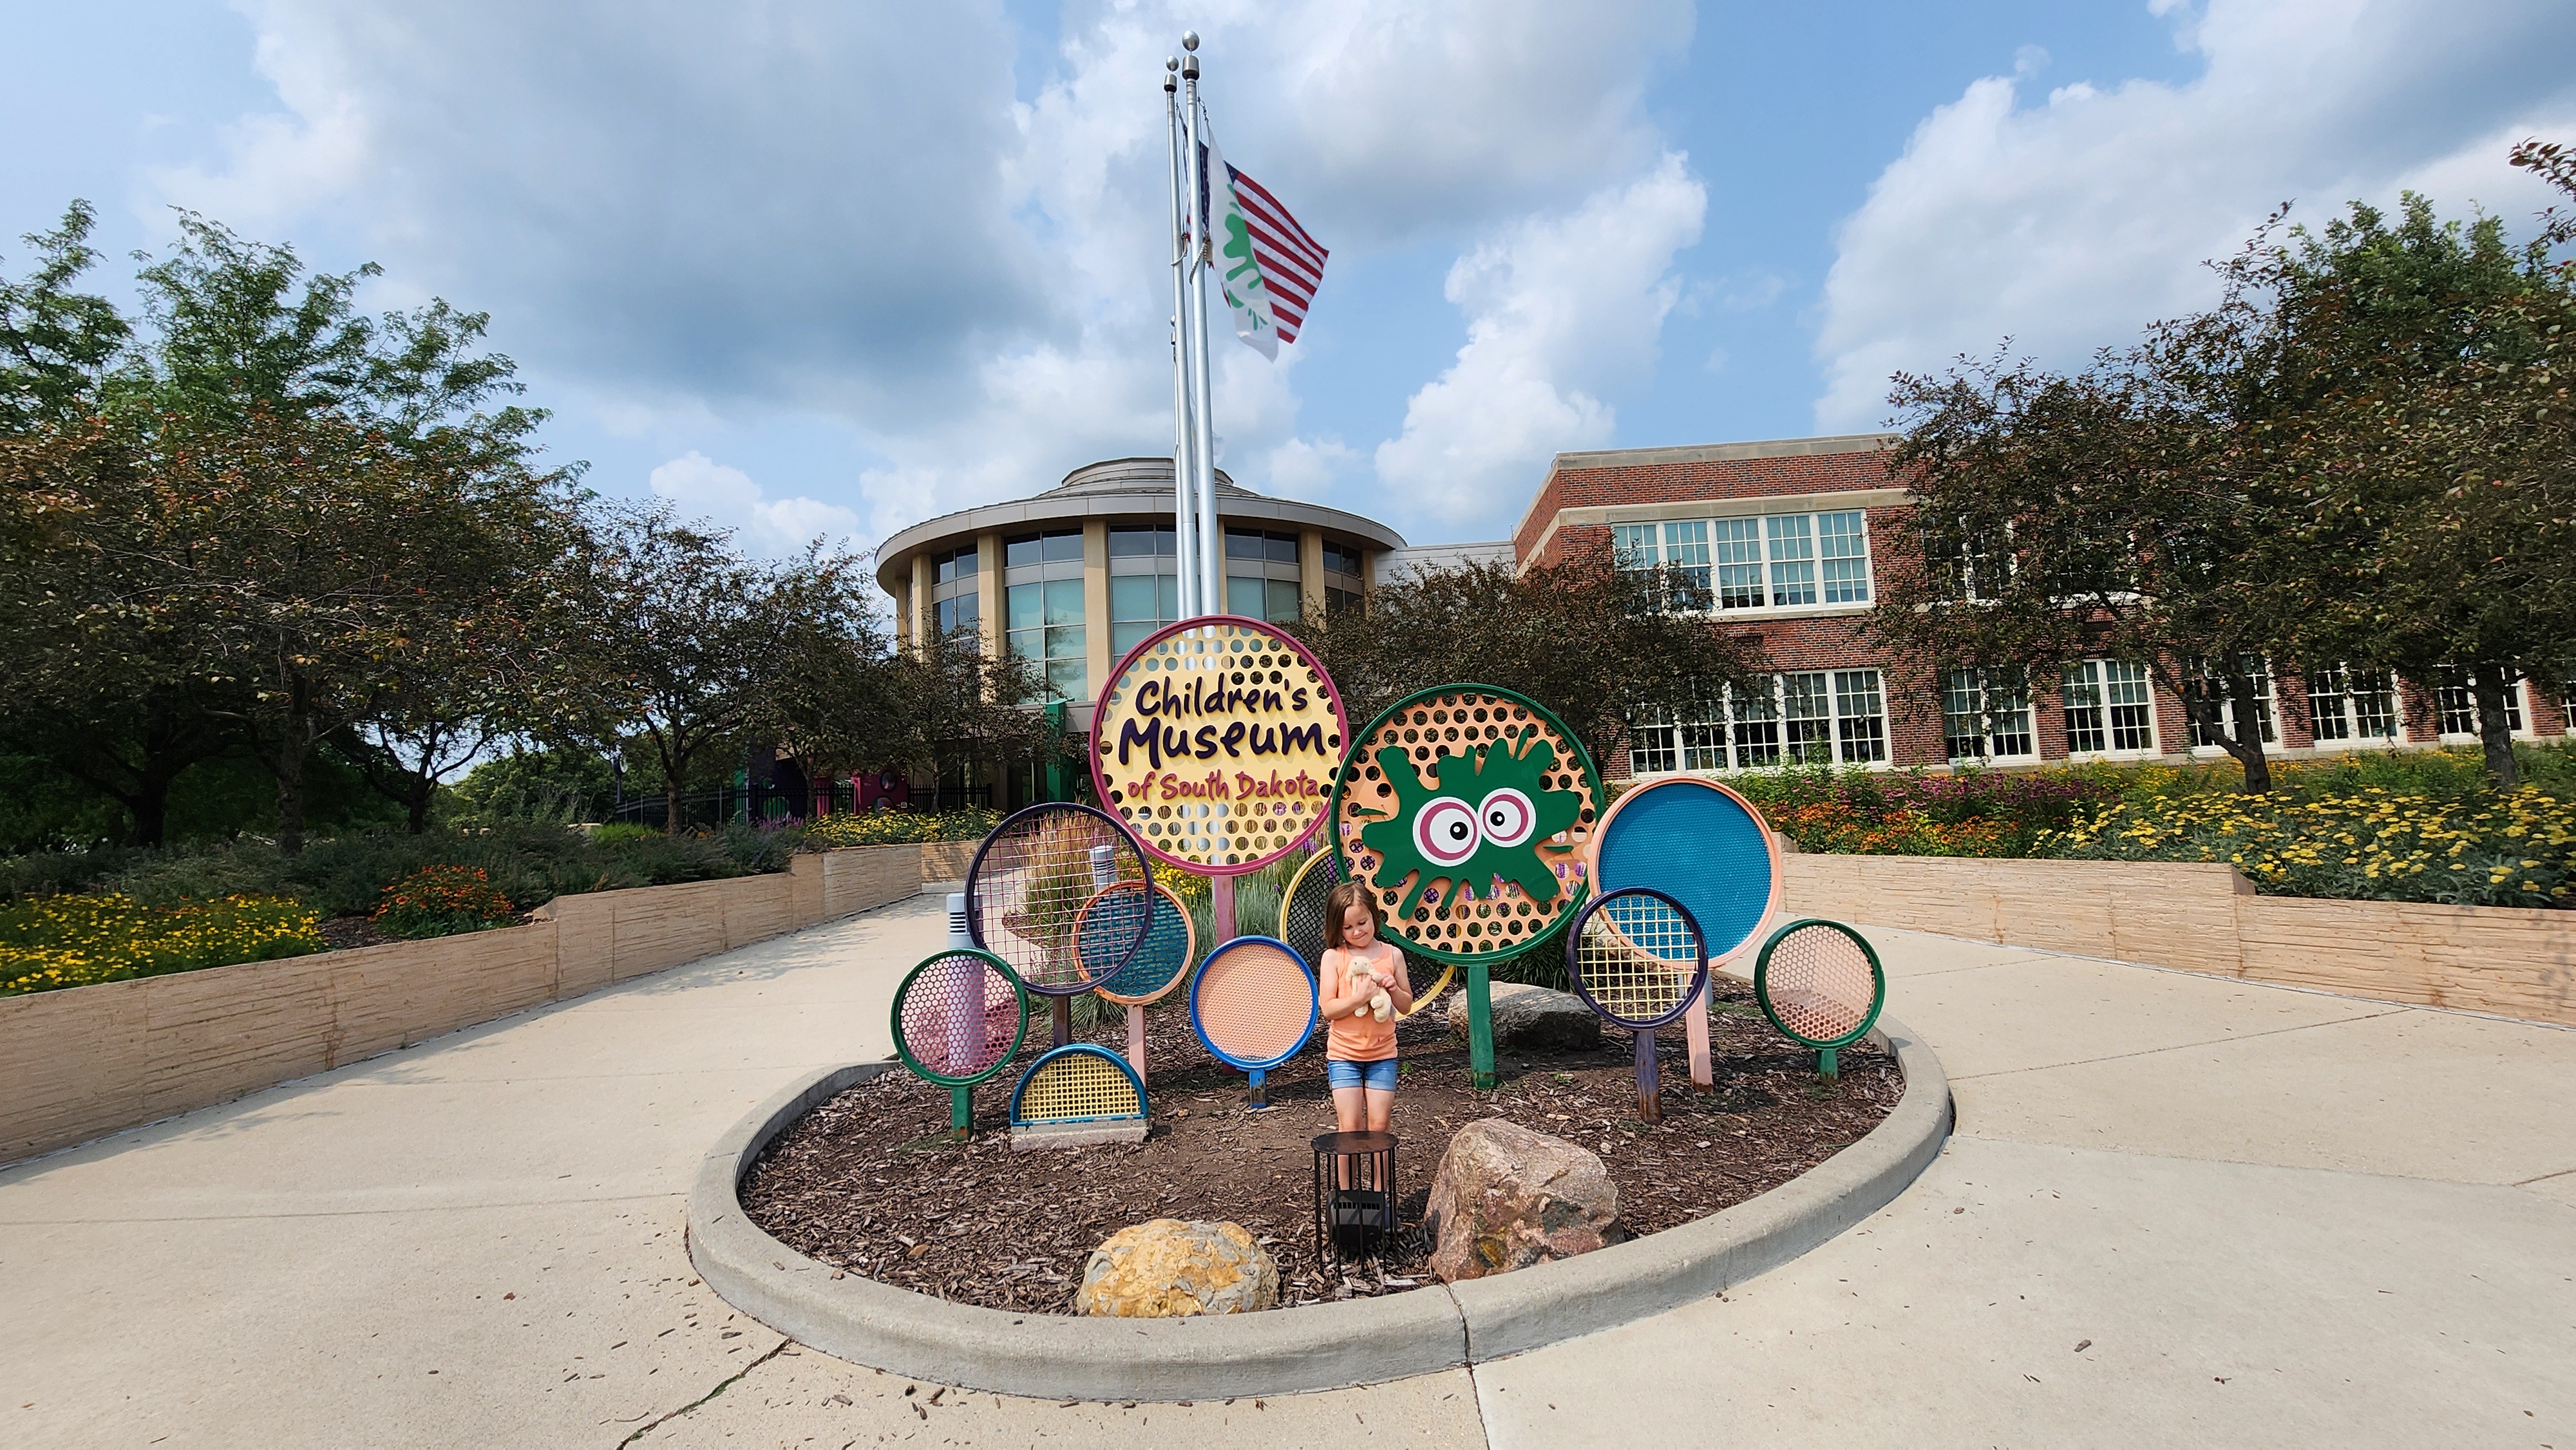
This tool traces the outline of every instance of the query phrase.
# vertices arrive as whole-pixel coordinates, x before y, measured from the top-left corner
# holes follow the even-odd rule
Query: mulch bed
[[[1144,1143],[1014,1152],[1006,1119],[1014,1067],[976,1090],[975,1134],[963,1145],[949,1139],[950,1095],[898,1069],[834,1097],[778,1136],[742,1185],[741,1200],[751,1220],[804,1254],[846,1271],[954,1301],[1005,1310],[1066,1314],[1090,1251],[1118,1229],[1155,1218],[1232,1220],[1248,1228],[1279,1261],[1283,1305],[1396,1292],[1432,1283],[1427,1238],[1412,1226],[1367,1263],[1318,1257],[1313,1228],[1311,1138],[1336,1127],[1324,1075],[1322,1037],[1267,1078],[1270,1109],[1249,1113],[1246,1078],[1212,1059],[1191,1034],[1184,1008],[1158,1005],[1147,1013],[1151,1133]],[[1890,1112],[1904,1091],[1892,1058],[1870,1050],[1844,1051],[1839,1084],[1818,1079],[1813,1056],[1770,1029],[1745,983],[1717,978],[1714,1092],[1692,1089],[1679,1025],[1659,1033],[1664,1122],[1637,1122],[1632,1037],[1606,1025],[1596,1051],[1499,1050],[1497,1090],[1470,1089],[1466,1045],[1447,1031],[1444,998],[1398,1028],[1405,1068],[1396,1101],[1397,1175],[1406,1224],[1418,1226],[1441,1151],[1458,1126],[1491,1115],[1580,1143],[1601,1156],[1619,1190],[1621,1224],[1632,1234],[1656,1232],[1718,1211],[1790,1180],[1866,1134]],[[1113,1009],[1084,1037],[1123,1049],[1125,1014]],[[1046,1015],[1035,1011],[1022,1063],[1046,1048]]]

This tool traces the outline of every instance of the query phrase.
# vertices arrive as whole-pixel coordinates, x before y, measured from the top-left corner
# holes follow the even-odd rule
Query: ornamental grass
[[[0,906],[0,995],[13,995],[307,954],[324,950],[317,911],[298,902],[274,897],[235,896],[156,907],[143,905],[120,893],[34,898]]]
[[[938,813],[888,810],[840,813],[805,822],[802,837],[809,846],[827,848],[971,840],[980,840],[999,824],[1000,814],[987,809],[970,808]]]

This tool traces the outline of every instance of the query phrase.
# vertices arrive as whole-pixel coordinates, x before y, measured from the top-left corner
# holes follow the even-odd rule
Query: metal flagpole
[[[1198,36],[1192,31],[1183,35],[1187,154],[1194,243],[1189,264],[1190,296],[1184,310],[1192,346],[1199,521],[1199,562],[1203,610],[1217,614],[1226,610],[1223,542],[1213,455],[1213,424],[1209,334],[1206,301],[1206,276],[1213,254],[1210,232],[1212,201],[1205,140],[1205,117],[1199,98]]]
[[[1175,417],[1174,476],[1179,618],[1188,619],[1206,612],[1199,598],[1195,424],[1189,362],[1190,347],[1183,321],[1187,297],[1184,211],[1185,169],[1182,152],[1187,139],[1177,100],[1179,58],[1168,58],[1164,85],[1170,150],[1172,308],[1171,312]]]

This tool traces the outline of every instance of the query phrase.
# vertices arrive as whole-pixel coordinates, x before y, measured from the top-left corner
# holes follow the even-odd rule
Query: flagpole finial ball
[[[1184,34],[1182,42],[1185,50],[1194,52],[1198,49],[1200,41],[1196,31],[1189,31]]]
[[[1166,67],[1167,71],[1178,71],[1180,64],[1178,57],[1167,57]]]

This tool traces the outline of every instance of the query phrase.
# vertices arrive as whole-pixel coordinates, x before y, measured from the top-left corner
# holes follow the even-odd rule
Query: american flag
[[[1279,341],[1290,344],[1296,340],[1323,272],[1328,253],[1265,187],[1228,162],[1225,168],[1250,231],[1255,257],[1267,289]]]

